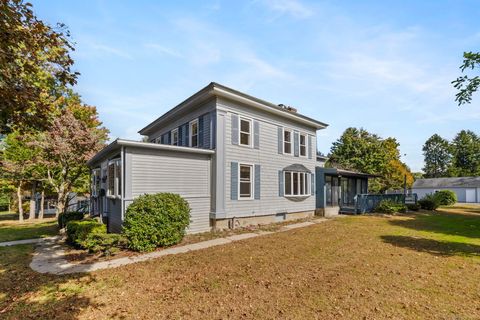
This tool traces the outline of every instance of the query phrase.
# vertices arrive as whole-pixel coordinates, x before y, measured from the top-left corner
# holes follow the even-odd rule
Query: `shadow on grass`
[[[421,231],[425,231],[447,235],[468,237],[471,238],[480,238],[480,216],[473,215],[469,214],[453,213],[442,211],[430,212],[411,215],[412,219],[404,220],[393,220],[388,222],[393,225],[416,230]]]
[[[0,221],[9,221],[11,220],[18,221],[19,217],[19,214],[17,213],[1,213],[0,216]],[[27,218],[29,217],[25,217],[23,218]]]
[[[420,252],[424,252],[441,256],[456,256],[454,255],[469,257],[480,257],[480,246],[471,244],[443,241],[439,241],[431,239],[420,238],[405,236],[381,236],[383,241],[398,247],[412,249]]]
[[[34,246],[26,245],[0,248],[0,319],[77,319],[81,311],[88,306],[99,307],[83,294],[89,284],[96,280],[90,275],[77,274],[65,276],[46,275],[37,273],[30,269],[29,265]]]

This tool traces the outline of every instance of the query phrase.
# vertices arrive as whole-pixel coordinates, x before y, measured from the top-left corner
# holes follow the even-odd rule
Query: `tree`
[[[469,130],[461,130],[456,136],[452,142],[453,150],[453,164],[456,176],[476,176],[480,175],[480,137],[473,132]]]
[[[370,133],[364,129],[348,128],[337,141],[333,143],[327,165],[358,171],[366,173],[380,175],[381,177],[371,181],[369,189],[373,192],[382,192],[389,189],[399,189],[403,187],[404,178],[407,174],[407,184],[410,186],[413,181],[413,177],[408,167],[400,161],[400,153],[398,149],[399,145],[395,138],[391,138],[383,139],[377,135]]]
[[[456,95],[455,101],[460,105],[467,103],[471,103],[473,93],[477,91],[480,85],[480,76],[469,77],[468,75],[464,75],[459,77],[455,80],[451,82],[458,91]],[[480,52],[475,53],[471,52],[464,52],[463,56],[464,58],[463,63],[460,67],[461,72],[463,73],[467,70],[472,70],[480,66]]]
[[[71,71],[73,61],[70,56],[70,52],[75,49],[69,39],[69,33],[64,24],[58,24],[55,29],[44,23],[35,16],[29,3],[19,0],[5,0],[0,2],[0,132],[9,132],[13,129],[24,130],[32,128],[39,129],[46,128],[51,120],[50,115],[55,105],[56,99],[62,95],[67,86],[75,84],[78,73]]]
[[[423,147],[423,152],[425,165],[423,169],[426,178],[432,178],[445,177],[449,176],[451,168],[452,163],[452,159],[451,148],[450,143],[437,134],[434,134],[426,141]]]
[[[107,138],[108,131],[104,128],[94,127],[94,123],[101,124],[98,120],[95,108],[85,106],[86,113],[90,113],[93,115],[87,118],[91,121],[86,121],[76,118],[72,109],[76,109],[81,108],[76,100],[66,101],[67,107],[61,110],[60,114],[53,122],[50,128],[43,134],[38,143],[42,151],[41,158],[47,169],[48,182],[53,188],[57,194],[57,208],[56,215],[65,211],[68,200],[68,196],[72,189],[84,184],[88,180],[89,170],[86,163],[92,156],[102,148]]]

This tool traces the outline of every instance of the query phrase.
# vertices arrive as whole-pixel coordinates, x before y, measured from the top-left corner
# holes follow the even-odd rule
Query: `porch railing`
[[[358,214],[373,212],[375,208],[381,201],[386,200],[390,200],[396,202],[405,204],[406,203],[417,203],[417,195],[415,194],[407,195],[407,197],[403,194],[357,194],[355,197],[355,213]]]

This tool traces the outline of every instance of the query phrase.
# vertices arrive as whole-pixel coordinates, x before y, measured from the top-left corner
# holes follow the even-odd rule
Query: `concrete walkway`
[[[16,245],[29,244],[34,244],[42,242],[47,241],[54,239],[58,239],[57,240],[59,239],[60,238],[57,236],[52,237],[38,238],[19,240],[3,242],[0,242],[0,247],[12,246]]]
[[[114,259],[107,261],[97,262],[86,264],[72,264],[65,259],[65,255],[64,246],[58,242],[59,238],[45,238],[45,241],[37,242],[38,245],[35,251],[30,267],[35,271],[42,273],[49,273],[58,275],[89,272],[104,269],[113,268],[121,266],[154,259],[164,256],[194,251],[221,245],[274,233],[288,231],[293,229],[305,227],[329,220],[324,218],[320,218],[310,221],[286,225],[274,232],[262,231],[248,233],[244,233],[181,246],[169,248],[144,254],[128,257]]]

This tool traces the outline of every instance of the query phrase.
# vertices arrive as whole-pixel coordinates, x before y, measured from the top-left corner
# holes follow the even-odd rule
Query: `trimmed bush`
[[[394,213],[404,213],[407,211],[407,207],[404,204],[400,203],[390,200],[383,200],[375,207],[375,212],[380,213],[385,213],[389,214]]]
[[[91,219],[85,219],[87,220],[75,221],[71,221],[67,223],[66,230],[67,238],[67,242],[77,247],[84,248],[87,237],[91,234],[106,234],[107,230],[105,225],[95,220]]]
[[[447,206],[455,204],[457,202],[457,198],[456,193],[450,190],[440,190],[442,191],[437,191],[434,195],[438,200],[440,205],[444,205]]]
[[[439,199],[434,195],[432,194],[427,194],[425,197],[419,200],[418,199],[418,203],[422,209],[433,211],[437,209],[440,205]]]
[[[121,248],[127,247],[127,240],[123,235],[119,234],[109,233],[111,234],[103,233],[90,233],[82,243],[82,247],[87,250],[91,253],[96,253],[100,252],[106,255],[111,255],[118,251],[120,247]]]
[[[58,224],[60,228],[62,228],[66,227],[67,223],[71,221],[75,221],[82,220],[84,217],[84,213],[75,211],[70,211],[72,212],[61,213],[59,214],[58,219]]]
[[[143,195],[134,200],[127,208],[123,229],[123,233],[128,240],[128,248],[138,251],[150,251],[158,247],[173,245],[181,241],[185,233],[186,228],[189,224],[190,214],[190,208],[187,201],[177,194],[167,193],[159,193],[151,195]]]
[[[417,204],[411,203],[410,204],[406,204],[408,210],[411,211],[418,211],[420,210],[420,206],[417,202]]]

